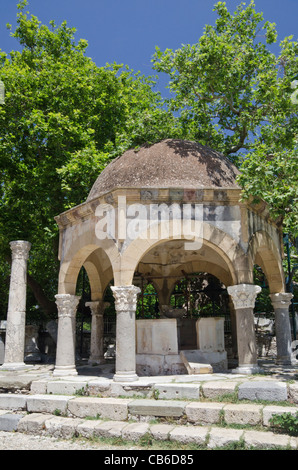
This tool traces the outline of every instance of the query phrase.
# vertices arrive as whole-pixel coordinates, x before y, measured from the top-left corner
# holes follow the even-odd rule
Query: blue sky
[[[41,22],[48,25],[50,20],[55,20],[57,25],[66,19],[68,26],[77,28],[76,37],[88,40],[89,46],[86,53],[99,66],[114,62],[125,64],[135,71],[147,75],[156,74],[152,70],[151,59],[157,45],[162,50],[168,48],[177,50],[182,44],[195,43],[201,35],[206,24],[214,24],[216,16],[212,9],[217,0],[39,0],[29,0],[28,11],[38,17]],[[264,12],[264,19],[276,23],[280,40],[289,35],[293,35],[297,40],[298,32],[298,0],[255,0],[256,10]],[[10,33],[6,28],[7,22],[15,26],[18,0],[0,0],[0,47],[3,51],[8,52],[19,47],[16,40],[10,37]],[[230,11],[234,11],[242,0],[225,0]]]

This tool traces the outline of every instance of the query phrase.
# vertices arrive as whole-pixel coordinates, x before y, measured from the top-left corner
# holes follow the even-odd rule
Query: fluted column
[[[79,301],[79,297],[71,294],[59,294],[55,296],[58,309],[58,334],[57,339],[56,362],[53,375],[58,376],[77,375],[75,363],[75,352],[76,320],[76,312]]]
[[[292,363],[291,356],[292,351],[291,348],[291,331],[289,313],[289,307],[294,294],[288,293],[276,293],[270,295],[271,301],[274,309],[275,315],[276,344],[277,348],[277,354],[276,363],[282,365],[287,365]]]
[[[138,379],[136,372],[136,353],[135,322],[135,314],[137,302],[137,295],[141,290],[137,287],[132,285],[130,286],[111,287],[115,300],[115,306],[117,315],[116,324],[116,372],[114,376],[114,381],[123,381],[130,382]]]
[[[31,245],[28,241],[11,241],[10,245],[12,253],[12,259],[10,283],[9,297],[7,317],[7,323],[5,345],[5,351],[4,362],[1,368],[14,370],[26,368],[24,361],[25,335],[26,310],[27,266],[27,262]]]
[[[235,310],[236,321],[238,356],[238,367],[233,372],[238,373],[249,374],[258,372],[260,370],[257,364],[257,351],[254,322],[254,307],[257,294],[261,291],[261,287],[248,284],[241,284],[228,287],[228,292],[233,302]]]
[[[92,317],[91,326],[90,356],[88,362],[91,364],[101,364],[105,362],[104,359],[104,311],[110,304],[101,300],[97,301],[86,302],[85,306],[90,307]]]

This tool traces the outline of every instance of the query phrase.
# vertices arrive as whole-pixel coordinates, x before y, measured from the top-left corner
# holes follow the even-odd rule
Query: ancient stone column
[[[77,375],[77,372],[75,364],[75,348],[76,326],[76,312],[79,301],[79,297],[71,294],[59,294],[55,296],[58,309],[58,332],[57,339],[56,362],[53,375],[58,376]]]
[[[274,309],[275,315],[276,344],[277,348],[277,354],[276,363],[282,365],[292,364],[291,355],[291,331],[289,313],[289,307],[294,294],[288,293],[276,293],[270,295],[271,301]]]
[[[123,381],[130,382],[138,379],[136,372],[136,359],[135,314],[137,302],[137,294],[141,291],[138,287],[131,285],[129,286],[111,287],[115,300],[115,306],[117,315],[116,322],[116,372],[114,376],[114,381]]]
[[[26,368],[24,361],[25,333],[26,312],[27,262],[31,245],[28,241],[12,241],[10,245],[12,252],[12,259],[10,284],[6,333],[4,362],[1,369],[10,369],[14,370]]]
[[[238,367],[233,372],[237,373],[248,374],[255,373],[260,370],[257,364],[257,351],[254,322],[254,311],[255,299],[257,295],[261,290],[262,287],[248,284],[240,284],[228,287],[228,292],[232,299],[235,308],[238,352]]]
[[[101,300],[97,301],[86,302],[85,306],[90,307],[92,317],[91,326],[91,334],[90,351],[89,364],[101,364],[105,362],[104,357],[104,311],[110,304]]]

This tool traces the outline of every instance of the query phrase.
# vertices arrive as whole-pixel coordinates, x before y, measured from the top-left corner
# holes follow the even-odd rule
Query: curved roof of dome
[[[117,188],[184,188],[188,189],[195,188],[241,188],[236,182],[236,177],[240,172],[227,157],[207,147],[195,142],[183,140],[170,139],[148,146],[144,146],[137,150],[132,149],[127,151],[122,155],[114,160],[104,169],[95,182],[90,192],[87,200],[91,200]]]

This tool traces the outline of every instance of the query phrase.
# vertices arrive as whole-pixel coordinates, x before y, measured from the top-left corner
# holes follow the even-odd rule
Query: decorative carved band
[[[58,316],[59,318],[70,317],[75,317],[78,303],[79,303],[80,297],[74,295],[68,294],[59,294],[55,296],[58,309]]]
[[[274,309],[288,309],[291,303],[291,299],[293,298],[293,294],[291,293],[277,293],[273,294],[270,294],[270,298]]]
[[[229,286],[227,290],[233,301],[235,309],[250,308],[254,308],[255,304],[255,299],[258,293],[261,292],[261,287],[256,285],[244,284],[238,284],[240,285]]]
[[[111,286],[115,300],[115,307],[117,312],[124,311],[135,311],[137,302],[137,294],[141,292],[140,288],[132,285],[130,286]]]
[[[26,241],[20,241],[14,241],[10,242],[10,245],[12,253],[12,259],[22,259],[27,260],[29,255],[29,252],[31,247],[31,243]]]

